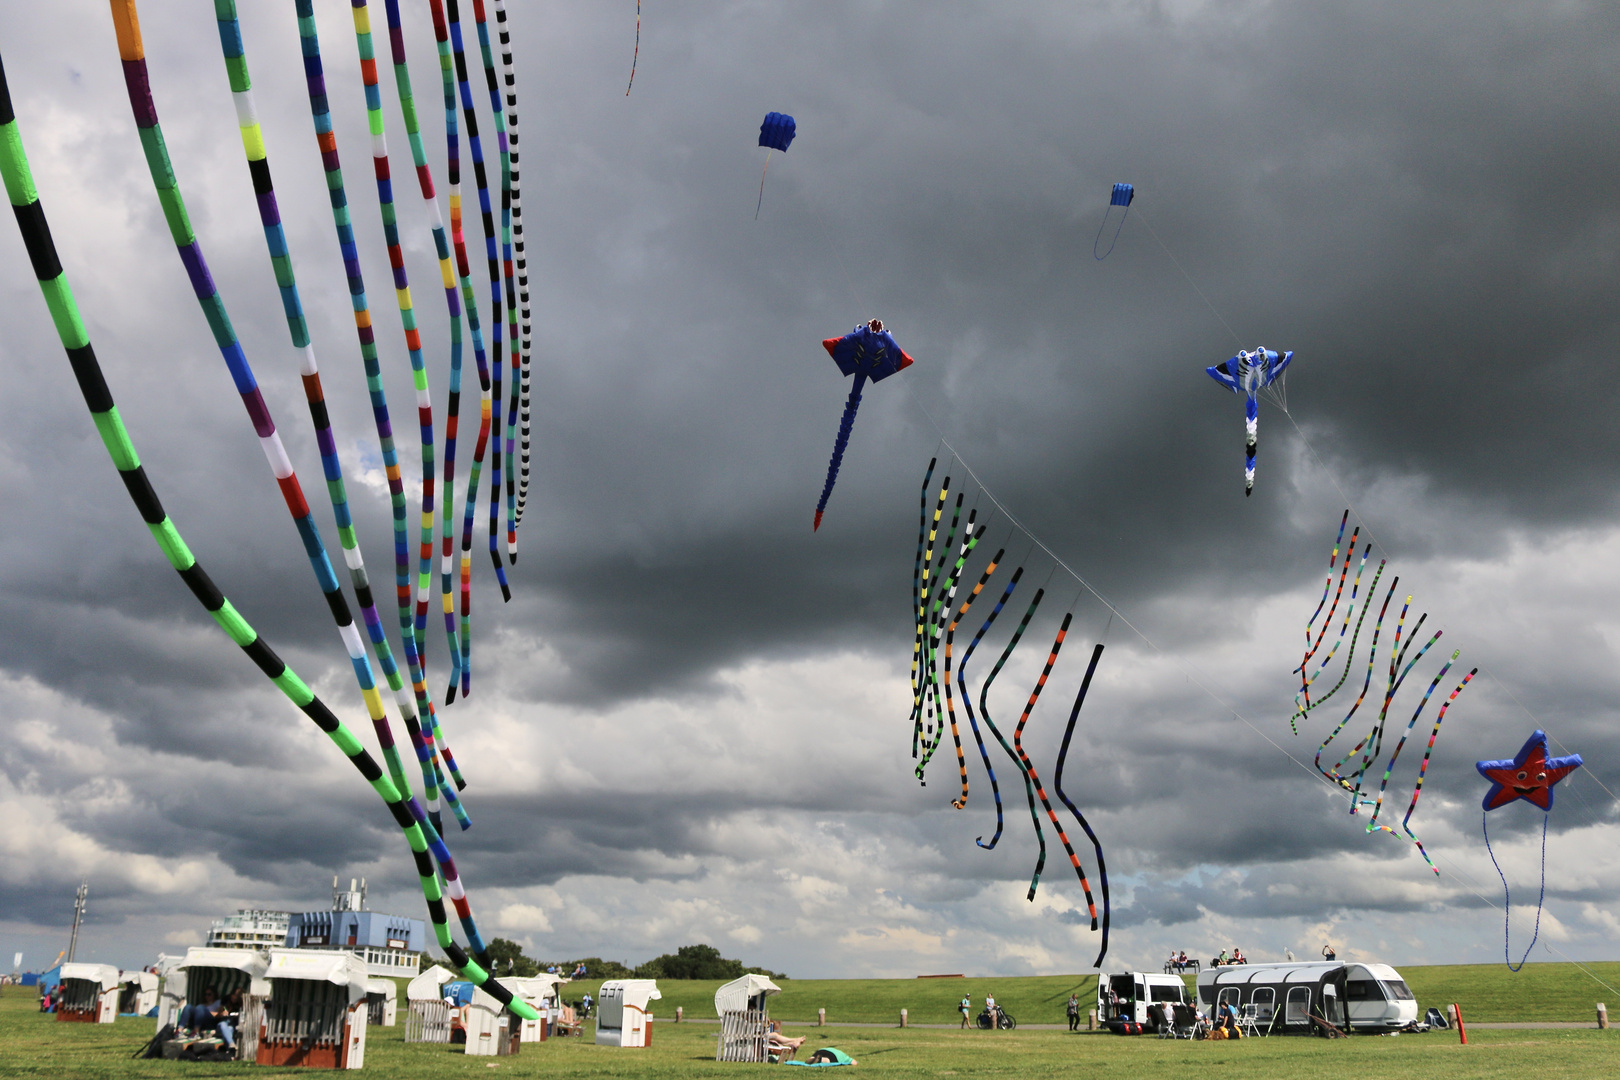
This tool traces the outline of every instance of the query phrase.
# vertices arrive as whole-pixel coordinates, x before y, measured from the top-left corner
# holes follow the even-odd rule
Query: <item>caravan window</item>
[[[1257,1019],[1263,1023],[1269,1023],[1274,1011],[1275,993],[1272,987],[1259,987],[1252,990],[1251,1001],[1256,1007]]]
[[[1414,1000],[1414,996],[1404,980],[1398,979],[1394,980],[1383,980],[1380,984],[1388,997],[1396,1001]]]
[[[1307,986],[1297,986],[1289,989],[1285,1004],[1285,1011],[1284,1022],[1289,1025],[1300,1025],[1309,1023],[1308,1017],[1311,995],[1311,989]]]
[[[1352,979],[1347,981],[1345,995],[1346,1001],[1379,1001],[1384,999],[1376,981],[1362,979]]]

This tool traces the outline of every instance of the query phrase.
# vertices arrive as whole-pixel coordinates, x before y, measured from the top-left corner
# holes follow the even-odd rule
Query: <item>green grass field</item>
[[[1085,1010],[1096,1000],[1094,975],[1015,978],[853,980],[782,980],[782,993],[770,999],[771,1017],[789,1021],[815,1021],[818,1008],[826,1008],[828,1022],[897,1023],[900,1009],[906,1007],[910,1024],[958,1023],[956,1005],[965,991],[974,998],[976,1014],[987,991],[1022,1024],[1065,1024],[1064,1006],[1071,991],[1078,994]],[[1401,968],[1422,1009],[1460,1003],[1466,1021],[1493,1022],[1534,1021],[1594,1022],[1596,1001],[1608,1001],[1620,1024],[1620,994],[1612,994],[1571,964],[1528,964],[1516,975],[1500,964]],[[720,981],[660,981],[662,1000],[654,1003],[654,1015],[672,1019],[677,1005],[692,1017],[713,1018],[713,995]],[[1620,987],[1620,962],[1585,965],[1606,983]],[[575,1001],[586,991],[599,997],[600,980],[584,980],[566,985],[564,998]],[[1195,979],[1189,974],[1186,979],[1190,991]]]
[[[954,1006],[963,989],[993,992],[1024,1023],[1062,1023],[1062,1006],[1071,988],[1089,994],[1092,978],[1046,977],[1018,979],[920,980],[791,980],[771,1006],[774,1017],[812,1020],[818,1006],[829,1009],[828,1028],[791,1030],[810,1037],[806,1047],[837,1046],[859,1060],[859,1070],[897,1077],[1044,1077],[1086,1072],[1129,1073],[1132,1080],[1184,1079],[1189,1065],[1260,1080],[1365,1075],[1436,1078],[1611,1078],[1620,1073],[1620,1030],[1474,1030],[1466,1048],[1450,1032],[1330,1041],[1304,1038],[1251,1039],[1225,1043],[1176,1041],[1047,1030],[1004,1032],[842,1027],[836,1022],[895,1023],[903,1003],[915,1023],[955,1022]],[[712,1017],[713,982],[663,982],[653,1047],[643,1050],[597,1047],[586,1039],[557,1039],[525,1048],[517,1058],[468,1058],[457,1047],[404,1045],[402,1025],[369,1031],[365,1073],[383,1080],[428,1080],[496,1074],[544,1077],[732,1077],[762,1067],[713,1062],[717,1024],[669,1024],[677,1004],[694,1017]],[[121,1019],[114,1025],[61,1024],[37,1010],[32,993],[10,989],[0,996],[0,1076],[68,1080],[133,1077],[295,1076],[300,1070],[264,1070],[245,1065],[129,1060],[153,1032],[151,1020]],[[1469,1020],[1593,1020],[1593,1004],[1604,990],[1571,965],[1531,965],[1520,976],[1486,966],[1402,969],[1424,1006],[1457,1000]],[[1620,963],[1594,966],[1604,981],[1620,980]],[[570,989],[595,991],[596,983],[574,983]]]

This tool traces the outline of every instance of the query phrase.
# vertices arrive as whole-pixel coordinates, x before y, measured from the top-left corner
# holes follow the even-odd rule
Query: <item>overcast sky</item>
[[[1503,893],[1482,838],[1476,759],[1510,757],[1537,725],[1588,764],[1557,788],[1538,959],[1620,959],[1619,510],[1614,492],[1620,151],[1620,16],[1611,4],[741,0],[645,5],[635,88],[626,98],[635,4],[517,0],[512,16],[519,85],[524,209],[535,312],[534,475],[507,605],[476,542],[473,695],[442,713],[475,827],[451,838],[483,927],[547,957],[645,958],[695,940],[797,977],[1086,971],[1099,944],[1054,835],[1036,903],[1024,899],[1037,848],[1013,765],[994,745],[1007,831],[992,853],[993,801],[973,744],[965,810],[948,739],[920,788],[911,774],[908,671],[919,486],[932,456],[989,527],[968,578],[1001,546],[1025,582],[972,662],[977,685],[1039,585],[1048,595],[989,697],[996,721],[1014,724],[1066,611],[1075,624],[1023,739],[1046,780],[1093,642],[1107,642],[1064,778],[1104,843],[1115,902],[1110,968],[1238,945],[1259,960],[1320,950],[1402,964],[1500,961]],[[90,425],[15,230],[0,227],[1,494],[0,680],[8,735],[0,749],[0,950],[38,967],[65,945],[75,884],[91,883],[80,957],[136,965],[202,940],[210,921],[243,905],[323,908],[331,875],[369,877],[373,908],[425,917],[410,859],[387,815],[353,770],[210,622],[152,544]],[[160,496],[201,562],[276,649],[369,741],[370,725],[324,603],[169,239],[141,154],[105,3],[0,6],[0,48],[43,201],[114,395]],[[1403,598],[1443,632],[1389,710],[1392,740],[1453,648],[1462,652],[1394,770],[1385,804],[1404,814],[1436,703],[1470,667],[1483,670],[1447,714],[1412,825],[1440,865],[1437,878],[1403,837],[1371,833],[1310,764],[1337,702],[1289,730],[1295,667],[1345,506],[1397,586],[1381,649]],[[156,104],[202,245],[332,550],[337,536],[259,224],[210,6],[147,0],[140,11]],[[367,558],[388,599],[389,507],[301,72],[293,2],[244,4],[243,31],[269,156]],[[329,90],[410,493],[419,481],[407,358],[389,292],[349,4],[317,2]],[[878,315],[917,364],[868,391],[823,526],[809,529],[847,386],[818,343]],[[442,436],[449,326],[387,65],[382,86],[405,244]],[[1284,411],[1263,403],[1255,495],[1242,497],[1242,405],[1201,370],[1260,344],[1295,351]],[[405,3],[410,65],[442,201],[445,145],[428,4]],[[1522,802],[1492,814],[1492,842],[1516,898],[1537,891],[1540,814]],[[773,160],[758,221],[759,119],[772,109],[797,117],[798,141]],[[1135,183],[1137,198],[1106,262],[1091,252],[1114,181]],[[447,671],[436,604],[428,635],[431,685]],[[1034,534],[1116,607],[1115,616],[1031,539]],[[1514,950],[1528,944],[1532,909],[1515,906]],[[1368,620],[1348,689],[1366,671]]]

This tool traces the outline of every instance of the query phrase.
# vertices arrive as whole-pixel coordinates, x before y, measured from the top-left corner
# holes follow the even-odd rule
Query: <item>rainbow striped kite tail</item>
[[[495,537],[491,534],[490,543],[490,553],[504,602],[511,602],[511,593],[504,565],[497,550]]]

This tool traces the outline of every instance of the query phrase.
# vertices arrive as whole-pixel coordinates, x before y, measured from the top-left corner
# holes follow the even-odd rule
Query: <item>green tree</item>
[[[662,954],[635,968],[634,976],[640,978],[731,980],[751,972],[778,978],[787,977],[762,968],[746,967],[738,960],[724,958],[716,948],[706,944],[681,946],[674,954]]]
[[[504,938],[494,938],[487,943],[487,951],[491,961],[493,975],[497,977],[515,976],[520,977],[528,977],[538,974],[540,968],[538,962],[523,954],[521,947],[516,943]]]

